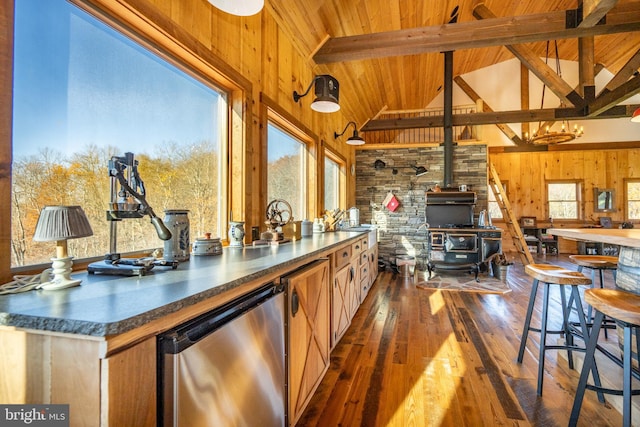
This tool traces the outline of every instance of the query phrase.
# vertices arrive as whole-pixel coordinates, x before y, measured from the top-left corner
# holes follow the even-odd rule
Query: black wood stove
[[[491,256],[502,252],[502,240],[501,231],[492,226],[480,227],[474,224],[474,208],[476,201],[476,194],[472,192],[444,191],[442,192],[426,192],[426,220],[429,225],[428,234],[428,244],[429,252],[427,266],[430,278],[433,271],[437,269],[450,270],[467,270],[475,274],[475,279],[478,280],[478,273],[486,268]]]

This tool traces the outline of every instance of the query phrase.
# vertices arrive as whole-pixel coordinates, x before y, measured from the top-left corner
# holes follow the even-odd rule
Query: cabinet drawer
[[[360,265],[363,266],[368,265],[369,263],[369,259],[368,252],[364,251],[366,252],[362,252],[360,256]]]
[[[349,263],[352,255],[352,246],[347,246],[334,252],[333,256],[334,268],[336,272]]]
[[[351,245],[351,250],[353,255],[356,255],[363,251],[365,248],[365,246],[363,244],[363,239],[360,239]]]

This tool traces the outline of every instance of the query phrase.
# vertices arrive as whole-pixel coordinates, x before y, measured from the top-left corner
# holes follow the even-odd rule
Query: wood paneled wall
[[[502,181],[508,181],[508,197],[517,218],[524,216],[536,217],[540,226],[549,226],[549,217],[547,205],[546,185],[549,180],[579,180],[582,184],[582,208],[584,221],[563,221],[555,219],[552,224],[556,227],[579,227],[599,224],[599,216],[610,216],[616,228],[625,218],[625,178],[640,179],[640,149],[635,148],[623,149],[593,149],[595,150],[506,153],[490,153],[489,159],[494,165]],[[594,188],[611,188],[615,190],[615,212],[601,213],[594,211]],[[560,252],[567,252],[575,248],[575,244],[561,242]]]
[[[177,1],[173,0],[72,0],[81,6],[102,11],[144,37],[154,46],[159,46],[197,68],[202,68],[201,62],[209,66],[222,81],[240,95],[240,101],[233,105],[233,113],[241,118],[240,125],[232,124],[233,143],[230,155],[231,193],[230,208],[235,214],[242,214],[246,229],[254,225],[264,226],[264,209],[267,203],[263,170],[266,163],[265,136],[266,118],[260,103],[263,94],[276,101],[278,107],[313,132],[315,160],[319,171],[323,165],[323,151],[328,148],[346,160],[348,169],[354,161],[354,150],[345,144],[343,139],[335,140],[333,134],[354,118],[345,117],[343,111],[330,114],[317,113],[310,108],[313,92],[296,104],[292,96],[294,89],[303,93],[315,75],[329,73],[326,67],[315,66],[311,59],[301,55],[278,25],[268,8],[256,15],[248,17],[237,17],[221,12],[204,0]],[[0,60],[0,80],[5,88],[0,119],[1,123],[11,123],[11,93],[13,6],[13,1],[3,2],[0,12],[4,25],[0,41],[4,47]],[[0,216],[10,218],[10,188],[11,126],[7,125],[0,132]],[[0,282],[10,281],[10,223],[7,219],[0,228]],[[354,178],[348,175],[347,190],[347,206],[355,203]],[[340,98],[360,95],[348,93],[348,89],[341,88]],[[317,194],[314,200],[322,200]]]

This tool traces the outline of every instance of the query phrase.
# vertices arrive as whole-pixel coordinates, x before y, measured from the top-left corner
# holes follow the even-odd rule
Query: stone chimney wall
[[[419,268],[422,268],[427,256],[427,235],[425,225],[425,192],[436,185],[443,186],[444,174],[444,150],[442,146],[433,147],[399,148],[375,150],[357,150],[356,155],[356,205],[360,210],[360,223],[365,224],[376,224],[379,229],[378,239],[379,259],[384,261],[386,265],[395,264],[395,257],[401,255],[415,256]],[[456,187],[463,184],[467,185],[467,190],[476,192],[478,201],[474,209],[476,220],[480,211],[487,208],[487,145],[454,146],[453,159],[453,179]],[[400,203],[398,208],[393,213],[382,204],[389,191],[393,193]],[[411,166],[424,166],[429,173],[418,177]],[[373,163],[378,159],[386,163],[385,169],[376,170]],[[398,173],[393,173],[394,167]]]

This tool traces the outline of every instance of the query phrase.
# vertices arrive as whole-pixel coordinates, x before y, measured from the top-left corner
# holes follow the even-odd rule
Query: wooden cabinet
[[[295,425],[329,367],[330,341],[330,327],[329,260],[319,260],[283,278],[283,282],[287,285],[288,299],[288,383],[289,405],[288,419],[291,426]]]
[[[541,254],[558,255],[558,244],[557,237],[546,233],[547,228],[527,227],[522,227],[522,232],[525,238],[527,245],[533,253]]]
[[[105,358],[101,356],[105,342],[97,338],[12,330],[2,330],[0,337],[0,371],[11,374],[0,377],[0,402],[11,404],[37,404],[64,403],[70,405],[69,420],[71,426],[156,426],[156,368],[155,336]]]
[[[353,273],[353,267],[349,263],[334,274],[331,298],[331,309],[332,313],[331,324],[331,347],[333,348],[344,334],[349,326],[351,321],[351,312],[350,308],[351,296],[351,285]]]

